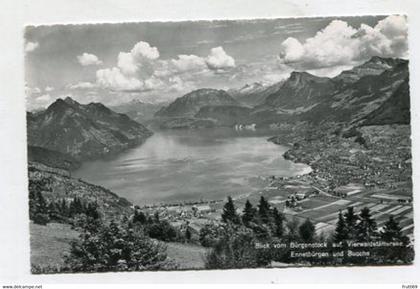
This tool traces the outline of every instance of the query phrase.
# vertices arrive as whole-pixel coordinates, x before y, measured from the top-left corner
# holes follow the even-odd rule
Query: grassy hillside
[[[70,225],[66,224],[50,223],[45,226],[35,224],[31,222],[30,227],[31,264],[36,266],[45,267],[53,267],[62,266],[64,263],[63,258],[65,254],[69,252],[70,248],[70,242],[78,238],[79,233],[71,229]]]
[[[45,226],[35,224],[31,222],[30,229],[31,261],[31,265],[43,268],[48,267],[52,268],[62,267],[64,264],[63,256],[70,251],[70,243],[78,238],[79,232],[72,229],[70,225],[66,224],[50,223]],[[207,250],[206,248],[196,245],[171,242],[172,243],[166,243],[168,259],[176,263],[178,269],[204,269],[204,256]]]
[[[177,243],[172,242],[167,244],[167,252],[168,258],[176,262],[178,269],[204,269],[204,258],[206,253],[208,249],[201,246],[191,244],[187,244]]]

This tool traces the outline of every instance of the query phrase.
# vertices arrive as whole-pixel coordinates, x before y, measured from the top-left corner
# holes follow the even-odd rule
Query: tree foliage
[[[256,239],[252,230],[243,226],[236,226],[233,224],[229,223],[224,226],[223,233],[219,241],[215,244],[210,252],[206,255],[205,262],[206,269],[220,269],[243,268],[252,268],[265,266],[270,262],[270,258],[266,258],[265,251],[255,249],[255,245]]]
[[[301,238],[304,242],[313,242],[315,239],[315,227],[311,221],[309,220],[311,219],[306,219],[299,227],[299,234]]]
[[[338,221],[336,225],[334,237],[334,241],[338,243],[347,240],[349,236],[348,231],[347,223],[346,222],[341,211],[341,209],[338,216]]]
[[[378,236],[377,227],[376,221],[371,217],[369,208],[365,207],[364,207],[361,211],[359,215],[358,222],[356,226],[356,240],[361,242],[364,241],[370,241],[374,239]]]
[[[233,201],[231,197],[229,195],[227,203],[224,205],[222,214],[221,218],[222,217],[223,222],[227,223],[230,222],[235,224],[239,224],[240,223],[240,219],[236,211],[236,209]]]
[[[242,221],[245,226],[247,226],[251,223],[249,222],[255,222],[255,220],[257,212],[256,210],[249,201],[248,199],[245,204],[245,205],[242,216]]]
[[[166,252],[166,247],[159,242],[152,240],[143,234],[142,230],[135,230],[124,224],[112,221],[108,224],[101,224],[94,230],[86,230],[81,234],[80,238],[72,243],[70,253],[65,259],[65,263],[69,270],[73,272],[94,272],[117,271],[128,271],[151,270],[163,269],[168,266]]]
[[[258,206],[258,214],[260,219],[262,223],[267,224],[272,220],[270,220],[271,214],[271,209],[269,204],[267,200],[262,196],[261,195],[260,200]]]

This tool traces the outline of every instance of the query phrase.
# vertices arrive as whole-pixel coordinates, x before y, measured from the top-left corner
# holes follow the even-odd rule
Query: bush
[[[50,220],[48,215],[46,214],[38,213],[37,212],[33,218],[33,222],[36,224],[42,225],[46,225]]]
[[[134,230],[123,224],[112,222],[108,225],[100,225],[96,231],[86,231],[80,235],[80,239],[72,243],[70,253],[65,259],[65,263],[69,271],[74,272],[94,272],[117,271],[132,271],[147,270],[170,269],[170,264],[167,262],[166,247],[162,244],[149,238],[143,234],[141,230]]]
[[[265,250],[256,249],[255,246],[256,239],[252,230],[242,226],[235,226],[228,224],[224,226],[223,234],[220,239],[209,253],[205,257],[205,265],[207,269],[220,269],[243,268],[251,268],[267,266],[271,260],[270,254]]]
[[[178,235],[176,229],[166,221],[157,221],[159,222],[155,222],[148,226],[147,230],[150,237],[153,238],[164,241],[174,241],[176,240]]]
[[[199,241],[202,246],[206,247],[210,247],[215,246],[220,239],[221,231],[222,227],[217,225],[211,224],[207,224],[200,230],[199,237]]]

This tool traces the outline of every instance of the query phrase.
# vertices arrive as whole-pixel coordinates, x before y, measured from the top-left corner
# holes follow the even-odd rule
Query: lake
[[[283,158],[282,155],[288,147],[276,145],[267,141],[268,137],[276,134],[265,131],[238,131],[228,128],[217,128],[200,130],[169,130],[156,132],[141,145],[111,158],[88,162],[84,163],[81,168],[73,172],[73,176],[107,188],[134,203],[140,205],[163,203],[175,203],[181,201],[210,200],[217,200],[257,191],[262,189],[266,183],[259,177],[276,176],[293,176],[307,172],[311,169],[305,164],[295,164]]]

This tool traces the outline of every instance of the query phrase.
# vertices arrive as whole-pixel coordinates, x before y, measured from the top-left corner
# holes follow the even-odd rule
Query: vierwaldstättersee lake
[[[92,183],[105,187],[136,204],[141,205],[163,203],[176,203],[181,201],[210,200],[225,199],[229,194],[233,197],[242,194],[261,190],[264,182],[259,181],[259,176],[281,176],[286,177],[309,172],[310,168],[303,164],[296,164],[283,158],[282,155],[288,147],[277,145],[267,141],[268,137],[275,134],[262,131],[244,131],[238,132],[232,129],[225,128],[219,129],[189,130],[169,130],[156,132],[141,145],[111,158],[84,163],[82,167],[73,173],[73,177],[79,177]]]

